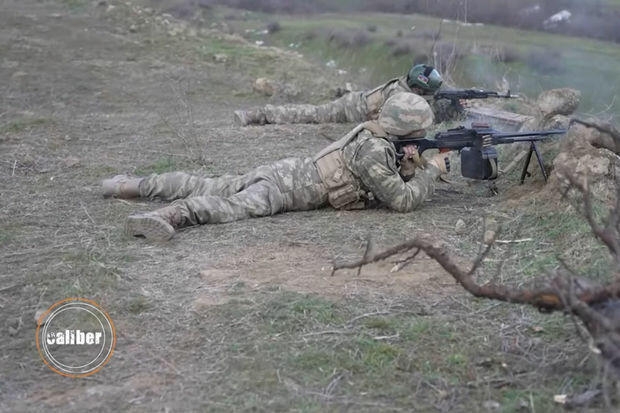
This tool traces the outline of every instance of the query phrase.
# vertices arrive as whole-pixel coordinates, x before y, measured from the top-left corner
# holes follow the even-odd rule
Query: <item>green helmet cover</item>
[[[439,72],[432,66],[421,64],[413,66],[409,71],[407,77],[407,83],[410,88],[416,87],[428,92],[433,93],[441,87],[443,80]]]

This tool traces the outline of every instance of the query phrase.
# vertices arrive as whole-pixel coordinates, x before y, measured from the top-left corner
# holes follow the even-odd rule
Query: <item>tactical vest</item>
[[[387,88],[392,86],[396,83],[406,91],[411,91],[406,83],[406,79],[403,77],[392,79],[385,83],[369,91],[363,93],[363,97],[366,102],[366,115],[368,120],[376,120],[383,105],[389,96],[384,95]]]
[[[328,200],[331,206],[337,209],[360,209],[364,208],[369,197],[367,192],[360,186],[360,180],[356,178],[346,164],[343,154],[343,148],[357,137],[359,133],[366,129],[373,133],[376,136],[385,136],[385,133],[376,122],[366,122],[357,126],[342,138],[334,142],[325,148],[314,157],[314,162],[316,166],[320,177],[328,192]]]

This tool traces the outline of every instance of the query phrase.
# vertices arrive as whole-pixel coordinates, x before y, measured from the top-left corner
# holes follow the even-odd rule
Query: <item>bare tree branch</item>
[[[352,269],[385,259],[394,255],[418,248],[436,261],[466,290],[474,296],[519,304],[528,304],[542,310],[551,311],[566,310],[559,292],[565,290],[567,284],[559,277],[555,277],[545,285],[535,287],[516,289],[492,283],[480,285],[474,280],[471,269],[467,270],[463,269],[445,247],[430,239],[422,236],[418,236],[372,256],[365,257],[355,262],[334,264],[332,274],[341,269]],[[585,304],[590,305],[603,302],[620,297],[620,280],[605,286],[595,286],[591,288],[584,289],[577,294],[577,299]]]
[[[620,185],[616,185],[616,202],[615,207],[610,210],[605,221],[605,226],[600,225],[594,216],[593,199],[589,186],[587,178],[580,180],[572,173],[564,171],[563,175],[570,183],[571,187],[575,188],[581,193],[583,202],[583,214],[596,237],[608,248],[614,260],[616,267],[616,271],[620,271],[620,232],[618,227],[620,220]]]
[[[332,275],[339,269],[355,268],[412,250],[416,252],[400,262],[409,262],[416,257],[419,252],[423,251],[443,268],[467,291],[473,296],[517,304],[526,304],[547,312],[564,311],[570,314],[580,337],[590,343],[590,347],[603,357],[611,371],[620,379],[620,185],[616,186],[616,201],[604,220],[597,219],[594,209],[594,200],[586,178],[579,178],[569,171],[564,171],[564,175],[570,184],[562,196],[567,199],[570,190],[575,188],[581,195],[583,205],[580,209],[597,239],[607,247],[615,262],[617,274],[614,280],[603,285],[596,283],[592,278],[579,276],[562,258],[558,257],[561,267],[548,276],[534,284],[519,288],[490,282],[482,285],[477,282],[474,276],[494,245],[494,240],[477,256],[468,268],[452,255],[444,245],[429,237],[421,235],[394,246],[382,252],[371,254],[371,249],[367,248],[362,258],[355,262],[334,264]],[[575,318],[582,321],[591,338],[587,338],[583,335]]]

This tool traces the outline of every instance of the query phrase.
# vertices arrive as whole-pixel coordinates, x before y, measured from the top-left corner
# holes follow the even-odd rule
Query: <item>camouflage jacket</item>
[[[355,91],[348,93],[336,100],[321,105],[299,104],[294,104],[279,106],[267,105],[259,111],[264,115],[265,123],[272,124],[301,123],[339,123],[354,122],[358,123],[370,120],[376,120],[381,109],[388,98],[393,95],[402,92],[413,93],[406,80],[406,75],[391,80],[373,89],[365,91]],[[460,118],[458,108],[454,108],[448,100],[435,100],[432,95],[424,95],[423,97],[430,105],[435,116],[435,123]]]
[[[420,171],[406,183],[400,174],[394,145],[387,139],[376,137],[361,124],[350,132],[350,133],[321,152],[314,158],[321,177],[329,192],[329,202],[336,208],[352,209],[366,206],[371,194],[374,199],[389,208],[399,212],[409,212],[419,207],[434,191],[436,178],[441,174],[438,169],[432,165]],[[337,155],[336,159],[329,159],[333,155]]]

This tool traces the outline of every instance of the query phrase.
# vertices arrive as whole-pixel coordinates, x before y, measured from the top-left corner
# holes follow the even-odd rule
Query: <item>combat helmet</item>
[[[433,113],[430,106],[424,98],[413,93],[402,92],[394,95],[388,98],[382,108],[378,118],[378,123],[387,134],[397,136],[405,136],[417,131],[424,130],[433,124]]]
[[[431,94],[438,90],[442,84],[443,80],[440,74],[433,66],[423,64],[419,64],[413,66],[409,71],[407,77],[407,83],[410,88],[419,88],[428,93]]]

